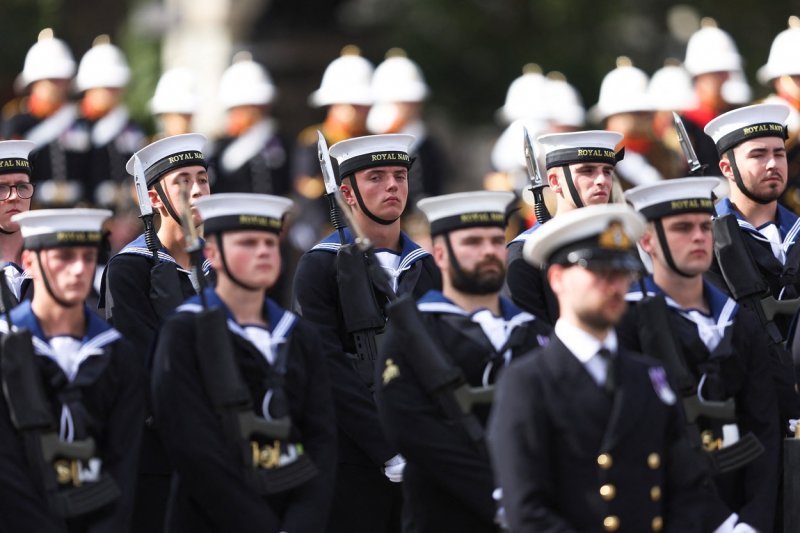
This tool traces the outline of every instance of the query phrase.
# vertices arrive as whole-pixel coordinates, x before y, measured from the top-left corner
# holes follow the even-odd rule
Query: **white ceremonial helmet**
[[[723,84],[721,88],[721,97],[728,103],[734,105],[743,105],[752,102],[752,91],[743,71],[741,70],[730,71],[729,78]]]
[[[425,81],[422,71],[418,64],[408,58],[404,50],[397,48],[392,48],[385,54],[385,60],[376,67],[372,77],[371,83],[375,103],[394,102],[420,102],[425,100],[429,93],[429,88]]]
[[[309,96],[309,104],[314,107],[321,107],[334,104],[372,105],[373,100],[371,81],[374,69],[373,65],[362,56],[359,48],[351,44],[342,49],[340,56],[329,64],[323,75],[320,87]]]
[[[800,75],[800,41],[800,18],[793,15],[788,19],[788,28],[777,35],[772,43],[767,63],[757,71],[757,78],[761,83],[765,84],[774,79],[786,75]]]
[[[265,105],[273,102],[277,92],[269,72],[260,64],[252,60],[252,55],[248,52],[239,52],[233,58],[232,65],[227,68],[221,77],[219,93],[220,99],[226,109],[244,105]]]
[[[647,90],[649,81],[646,73],[633,65],[632,61],[627,56],[620,56],[617,60],[615,69],[606,74],[601,84],[598,103],[589,110],[590,117],[594,120],[599,122],[615,114],[631,112],[652,111],[653,107],[648,97]]]
[[[495,116],[497,121],[502,124],[510,124],[519,119],[544,119],[547,112],[542,98],[546,80],[539,65],[532,62],[523,66],[522,75],[514,80],[508,88],[504,105],[496,111]]]
[[[22,90],[35,81],[47,79],[71,79],[76,73],[76,63],[68,46],[63,40],[56,38],[51,28],[45,28],[39,33],[37,42],[29,49],[25,57],[23,69],[15,82],[16,89]]]
[[[655,109],[661,111],[676,111],[694,108],[697,102],[696,96],[693,89],[691,77],[684,67],[676,59],[667,59],[663,67],[656,71],[651,78],[648,87],[649,100]]]
[[[736,71],[742,69],[742,59],[733,38],[726,32],[720,29],[714,19],[706,17],[701,20],[701,28],[691,36],[687,44],[686,54],[683,65],[692,76],[696,76],[707,73]]]
[[[125,88],[130,78],[130,70],[126,58],[120,49],[112,44],[108,35],[101,35],[94,39],[93,45],[83,56],[80,62],[76,78],[76,86],[79,92],[94,88]]]
[[[164,71],[157,84],[154,95],[150,103],[152,113],[156,115],[166,113],[194,114],[197,110],[199,102],[196,77],[190,69],[183,67],[177,67]]]
[[[580,128],[584,126],[586,114],[580,94],[567,80],[561,72],[554,71],[547,74],[543,92],[543,98],[546,105],[547,120],[553,124]]]

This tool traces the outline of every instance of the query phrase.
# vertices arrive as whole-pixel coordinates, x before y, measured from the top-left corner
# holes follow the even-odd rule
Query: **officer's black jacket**
[[[616,517],[620,528],[631,531],[650,531],[655,521],[662,520],[665,531],[686,532],[700,531],[700,521],[709,490],[708,474],[699,452],[692,449],[684,435],[683,419],[676,405],[668,403],[668,395],[657,375],[665,375],[656,361],[622,349],[617,354],[615,391],[613,397],[597,384],[579,361],[553,334],[548,346],[512,363],[501,376],[489,426],[489,445],[495,471],[503,493],[503,502],[511,530],[515,532],[602,531],[607,517]],[[607,501],[600,494],[603,485],[611,485],[604,490],[611,496]]]
[[[199,532],[297,532],[316,533],[324,530],[332,496],[336,456],[335,424],[329,386],[316,333],[310,325],[269,300],[265,300],[265,315],[275,344],[289,343],[284,390],[287,394],[292,425],[289,442],[300,443],[320,471],[312,480],[291,491],[262,497],[246,483],[239,447],[223,429],[221,417],[213,408],[204,387],[196,358],[194,320],[194,313],[201,309],[199,297],[195,297],[179,308],[177,313],[168,319],[159,333],[153,367],[152,394],[159,431],[175,470],[168,514],[168,530]],[[234,357],[251,396],[255,414],[262,416],[262,403],[268,390],[265,383],[275,371],[259,350],[245,336],[240,326],[228,312],[229,333],[234,343],[234,353],[218,355]],[[225,306],[212,290],[207,288],[206,296],[210,307]]]
[[[496,506],[491,494],[496,487],[488,457],[468,436],[461,422],[449,419],[435,399],[425,392],[408,358],[427,354],[408,354],[409,346],[402,340],[414,332],[399,331],[390,321],[381,355],[384,366],[379,366],[376,378],[379,413],[386,433],[408,461],[404,473],[404,493],[414,524],[421,531],[496,532],[494,521]],[[547,340],[551,328],[531,315],[520,310],[508,300],[501,298],[501,311],[508,327],[506,345],[498,353],[478,323],[472,320],[472,316],[450,301],[438,291],[429,291],[418,303],[429,335],[453,364],[460,368],[468,384],[473,387],[493,384],[499,371],[507,364],[506,360],[518,357]],[[484,427],[490,405],[473,407],[473,412]]]
[[[26,531],[56,532],[67,531],[123,533],[129,530],[135,491],[139,443],[141,438],[144,407],[143,371],[134,355],[131,345],[86,307],[85,311],[88,323],[80,354],[83,359],[73,379],[69,378],[55,361],[55,357],[30,306],[30,302],[24,301],[11,312],[14,326],[30,329],[34,336],[35,362],[43,381],[46,398],[50,402],[53,419],[60,422],[61,431],[65,430],[65,412],[62,406],[66,405],[75,427],[84,426],[87,434],[75,438],[92,437],[96,443],[95,456],[102,460],[102,470],[109,473],[121,491],[120,499],[90,515],[65,522],[50,511],[27,460],[21,437],[12,424],[5,396],[0,394],[0,531],[12,533]],[[4,320],[0,325],[0,330],[8,331]]]

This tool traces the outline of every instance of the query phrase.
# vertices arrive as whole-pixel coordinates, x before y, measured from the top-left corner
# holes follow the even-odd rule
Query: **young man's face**
[[[614,326],[620,320],[626,309],[625,295],[636,276],[632,271],[613,269],[590,269],[579,266],[567,266],[555,264],[549,267],[548,280],[558,299],[562,315],[571,314],[581,322],[598,331],[604,331]]]
[[[356,179],[361,196],[366,207],[376,217],[387,220],[393,220],[399,217],[404,211],[408,196],[408,169],[401,166],[388,166],[386,167],[376,167],[358,171],[350,179]],[[354,192],[349,184],[349,180],[345,180],[340,188],[348,204],[356,210],[360,211]]]
[[[176,169],[160,178],[167,200],[180,215],[181,204],[181,189],[184,183],[189,192],[189,203],[193,207],[198,198],[211,194],[207,170],[199,165],[193,165]],[[161,199],[154,189],[149,189],[149,195],[154,209],[158,209],[162,217],[168,217],[169,215]],[[203,221],[196,209],[192,207],[192,216],[195,226],[199,226]]]
[[[733,150],[737,167],[745,188],[754,196],[766,202],[776,201],[783,193],[787,185],[788,165],[784,140],[778,137],[763,137],[746,141],[737,146]],[[731,187],[731,197],[733,201],[742,200],[744,195],[735,184],[735,178],[728,156],[724,155],[720,160],[719,167],[725,177],[732,182]]]
[[[18,213],[30,210],[31,196],[33,191],[29,176],[24,173],[13,173],[11,174],[0,174],[0,198],[4,197],[6,192],[4,189],[11,186],[8,197],[4,200],[0,200],[0,229],[7,232],[15,232],[19,230],[19,226],[10,220],[12,216]],[[23,190],[23,196],[30,196],[25,199],[20,198],[19,194],[19,190]]]
[[[46,276],[52,290],[56,297],[70,306],[83,303],[91,291],[97,260],[98,251],[96,247],[82,246],[72,246],[40,250],[40,264],[34,251],[25,250],[22,257],[24,269],[34,278],[34,298],[41,297],[50,297],[44,284],[42,273]]]
[[[686,213],[662,218],[662,225],[670,253],[677,268],[682,272],[691,276],[704,274],[710,267],[713,259],[713,237],[711,216],[706,213]],[[648,229],[642,239],[642,248],[653,258],[655,269],[670,269],[663,250],[652,225],[648,225]]]
[[[237,280],[248,286],[260,289],[269,289],[276,283],[280,274],[281,260],[278,235],[269,232],[252,230],[244,231],[229,231],[222,234],[225,258],[228,270]],[[205,252],[213,267],[219,276],[226,276],[222,263],[218,243],[221,236],[217,235],[207,241]]]
[[[606,163],[581,163],[569,166],[575,188],[584,206],[606,204],[610,202],[614,167]],[[548,180],[552,190],[564,198],[575,207],[569,189],[563,169],[559,167],[554,167],[548,173]]]
[[[504,229],[493,227],[476,227],[450,231],[449,237],[453,253],[460,269],[461,273],[456,270],[447,250],[443,236],[437,237],[434,244],[433,255],[437,265],[455,289],[468,294],[487,294],[498,292],[502,287],[506,271],[505,266],[507,253]]]

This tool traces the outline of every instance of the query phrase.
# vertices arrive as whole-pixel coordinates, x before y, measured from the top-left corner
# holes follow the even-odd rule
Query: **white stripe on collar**
[[[462,316],[472,316],[461,308],[454,304],[446,302],[423,302],[416,305],[419,311],[429,313],[445,313],[454,314]],[[522,324],[536,320],[535,316],[527,312],[522,311],[506,321],[509,328],[512,329]]]
[[[122,338],[121,334],[116,330],[112,328],[102,332],[83,343],[77,355],[77,369],[87,359],[92,356],[105,354],[104,347]],[[32,336],[32,341],[34,352],[38,355],[47,357],[58,364],[58,358],[49,343],[35,336]],[[0,333],[8,333],[8,325],[6,321],[0,321]],[[75,376],[67,376],[71,382]],[[14,326],[12,330],[17,331],[18,327]]]
[[[271,334],[275,343],[286,342],[286,335],[291,329],[297,320],[297,315],[285,309],[281,318],[272,330]],[[230,331],[250,342],[245,330],[231,318],[227,318],[227,324]],[[202,305],[195,303],[185,303],[176,308],[176,312],[183,312],[198,313],[204,310]]]
[[[123,254],[132,255],[137,255],[152,258],[152,253],[149,249],[135,246],[128,246],[119,251],[117,255]],[[159,260],[176,264],[178,271],[183,272],[187,274],[191,274],[191,271],[184,268],[177,264],[176,260],[172,256],[160,250],[157,252]],[[210,260],[205,259],[201,267],[204,273],[206,273],[210,270],[211,266]]]

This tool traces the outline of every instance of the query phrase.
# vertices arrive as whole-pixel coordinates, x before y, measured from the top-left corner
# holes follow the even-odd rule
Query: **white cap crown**
[[[93,88],[125,88],[130,78],[130,70],[126,59],[122,51],[110,42],[108,36],[99,36],[90,50],[85,53],[80,62],[76,79],[76,87],[80,92]]]
[[[417,202],[418,209],[424,213],[431,227],[431,234],[435,235],[457,229],[486,226],[505,227],[506,223],[506,210],[515,197],[514,193],[497,191],[473,191],[426,198]]]
[[[429,93],[429,88],[425,81],[422,71],[418,64],[409,59],[401,49],[392,49],[387,52],[386,59],[376,67],[371,81],[375,103],[394,102],[420,102],[425,100]]]
[[[692,35],[687,44],[684,66],[693,77],[702,74],[716,72],[728,72],[742,69],[742,60],[733,38],[726,32],[717,27],[715,20],[706,18],[702,22],[703,27]]]
[[[713,139],[720,154],[748,139],[767,136],[783,136],[786,132],[782,129],[789,115],[790,109],[787,105],[776,103],[760,104],[735,109],[717,117],[708,123],[703,130]]]
[[[720,179],[713,177],[687,177],[675,179],[666,180],[655,183],[640,185],[625,192],[625,199],[632,204],[633,208],[642,213],[648,220],[652,220],[671,215],[690,212],[704,212],[710,214],[714,212],[714,206],[712,198],[712,191],[719,185]]]
[[[153,114],[173,113],[188,114],[194,114],[197,110],[199,102],[197,91],[197,78],[189,68],[177,67],[165,71],[159,79],[151,104],[151,110]]]
[[[371,84],[374,67],[369,61],[360,55],[360,51],[357,47],[349,46],[342,49],[342,55],[329,64],[325,71],[319,88],[309,96],[309,103],[315,107],[319,107],[336,104],[371,105],[374,101]]]
[[[196,133],[189,133],[164,138],[154,142],[138,151],[128,161],[126,165],[127,172],[133,176],[135,171],[135,158],[138,157],[142,165],[148,186],[166,173],[176,168],[194,165],[206,166],[203,153],[207,140],[204,135]]]
[[[277,91],[269,72],[261,65],[252,60],[248,54],[233,58],[234,62],[222,75],[219,92],[220,100],[226,109],[244,105],[265,105],[273,102]]]
[[[20,76],[20,82],[23,87],[35,81],[47,79],[71,79],[76,73],[76,63],[70,50],[65,42],[55,37],[53,31],[48,28],[40,32],[38,41],[28,51],[25,58],[23,70]]]
[[[219,193],[199,198],[195,204],[204,222],[205,232],[208,234],[231,230],[260,230],[274,232],[280,232],[283,216],[291,207],[293,203],[290,199],[272,195],[248,193]]]

